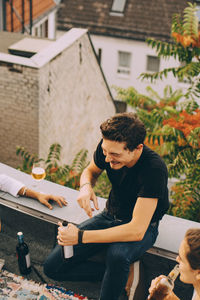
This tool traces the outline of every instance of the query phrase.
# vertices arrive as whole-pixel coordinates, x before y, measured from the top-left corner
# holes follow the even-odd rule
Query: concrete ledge
[[[175,259],[178,253],[179,248],[180,244],[184,237],[186,231],[190,228],[200,228],[200,223],[180,218],[168,215],[165,215],[161,221],[159,227],[159,234],[155,244],[153,248],[151,248],[148,252],[153,254],[158,255],[172,259]]]

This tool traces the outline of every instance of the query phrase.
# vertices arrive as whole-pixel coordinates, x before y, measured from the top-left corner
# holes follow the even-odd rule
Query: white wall
[[[41,157],[46,157],[50,145],[56,142],[61,144],[63,148],[62,153],[62,161],[67,164],[71,163],[77,153],[84,148],[88,150],[88,160],[90,160],[101,136],[99,127],[101,123],[115,113],[115,108],[107,87],[104,80],[88,37],[87,33],[81,35],[82,30],[80,28],[80,38],[71,42],[74,34],[69,32],[79,32],[79,30],[73,29],[55,41],[56,42],[49,46],[48,50],[45,55],[49,55],[58,48],[63,46],[63,51],[53,57],[53,59],[49,58],[47,63],[40,70],[40,75],[39,83],[40,87],[39,112],[39,152]],[[41,57],[45,57],[44,52]]]
[[[56,35],[56,29],[55,31],[56,25],[56,10],[52,12],[48,15],[48,38],[51,39],[55,39]]]
[[[101,65],[108,83],[110,86],[115,85],[120,87],[125,88],[132,86],[136,88],[140,93],[146,93],[146,87],[150,85],[156,91],[162,96],[164,87],[169,83],[174,89],[181,88],[186,88],[186,84],[182,83],[178,83],[176,79],[172,75],[162,81],[158,79],[155,84],[150,83],[150,81],[138,79],[139,75],[143,72],[146,72],[147,59],[147,55],[151,55],[156,56],[155,52],[147,43],[125,39],[115,38],[102,36],[90,35],[97,54],[100,47],[102,50]],[[132,53],[131,66],[131,71],[130,76],[117,74],[118,58],[118,51],[123,51]],[[170,58],[169,60],[161,60],[160,65],[160,70],[170,67],[178,66],[180,62],[176,62],[174,59]]]

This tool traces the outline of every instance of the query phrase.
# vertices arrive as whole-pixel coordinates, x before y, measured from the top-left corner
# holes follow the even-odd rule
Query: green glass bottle
[[[18,239],[18,243],[16,247],[16,251],[17,255],[19,269],[21,274],[26,275],[30,273],[31,271],[31,266],[30,255],[28,246],[24,241],[24,237],[22,232],[18,232],[17,235]]]

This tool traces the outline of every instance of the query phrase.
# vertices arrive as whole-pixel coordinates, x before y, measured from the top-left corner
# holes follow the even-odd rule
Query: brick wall
[[[38,128],[36,125],[38,122],[38,91],[37,70],[17,65],[0,62],[0,129],[0,139],[1,143],[0,152],[0,162],[16,167],[19,163],[20,159],[15,155],[16,147],[18,144],[25,147],[32,153],[37,153],[38,149]]]
[[[35,67],[33,68],[26,65],[14,64],[4,62],[0,62],[0,136],[1,143],[0,152],[0,161],[14,167],[18,166],[20,160],[15,153],[17,144],[23,146],[31,153],[39,154],[40,157],[46,158],[50,146],[54,143],[60,143],[63,148],[62,155],[62,161],[68,164],[72,161],[77,153],[83,148],[89,150],[88,160],[90,159],[100,137],[100,133],[99,126],[101,122],[115,113],[115,108],[89,41],[87,34],[83,34],[68,46],[64,46],[62,51],[55,52],[57,48],[66,43],[67,39],[57,41],[49,46],[46,54],[40,53],[37,62],[37,54],[34,59],[22,59],[23,63],[34,61]],[[45,56],[46,62],[40,66],[40,58]],[[52,52],[58,54],[52,55]],[[49,61],[47,57],[49,54]]]

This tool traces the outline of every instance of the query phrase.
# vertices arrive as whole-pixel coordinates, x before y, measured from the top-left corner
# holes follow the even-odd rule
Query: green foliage
[[[188,3],[188,7],[185,8],[184,13],[182,19],[180,14],[176,14],[173,16],[171,29],[173,40],[173,42],[168,43],[149,38],[147,40],[147,44],[153,48],[156,52],[158,56],[167,59],[171,57],[178,60],[183,64],[179,67],[167,68],[159,72],[151,73],[143,73],[140,75],[141,79],[150,79],[153,83],[157,78],[162,80],[167,77],[170,72],[175,77],[182,81],[182,80],[186,79],[190,83],[190,87],[186,93],[186,97],[193,96],[200,96],[200,83],[199,79],[200,67],[200,36],[198,30],[198,18],[196,14],[197,9],[196,4]]]
[[[123,89],[117,89],[118,93],[120,99],[125,101],[132,106],[144,123],[147,130],[147,136],[145,143],[160,154],[168,165],[169,176],[177,178],[179,180],[173,187],[171,197],[173,201],[169,210],[170,214],[181,217],[200,222],[200,108],[195,99],[200,96],[200,33],[198,30],[198,19],[196,15],[196,4],[188,3],[188,7],[184,10],[183,17],[178,14],[174,15],[172,21],[172,34],[173,40],[169,43],[155,40],[155,39],[147,39],[148,45],[155,50],[158,56],[168,60],[171,57],[181,62],[180,67],[175,67],[167,68],[156,73],[143,73],[140,75],[141,79],[150,79],[152,83],[155,79],[165,79],[171,73],[180,80],[187,80],[189,86],[186,92],[179,90],[173,92],[171,87],[167,86],[164,91],[163,97],[161,97],[149,87],[147,90],[149,96],[145,96],[137,92],[135,88]]]
[[[172,196],[173,201],[170,208],[169,213],[180,217],[195,221],[200,222],[200,150],[196,151],[188,148],[184,151],[179,153],[173,163],[169,165],[169,171],[172,175],[176,176],[182,174],[178,183],[175,184],[172,190]]]
[[[65,165],[67,164],[61,165],[60,162],[61,152],[62,148],[60,144],[55,143],[50,146],[48,155],[46,160],[42,158],[39,158],[35,155],[31,154],[22,147],[18,146],[17,149],[16,154],[21,156],[23,160],[22,161],[22,166],[18,168],[22,171],[31,174],[32,165],[36,161],[41,160],[45,160],[46,178],[48,180],[60,184],[65,185],[72,188],[77,189],[79,188],[80,180],[80,176],[83,170],[87,165],[86,159],[87,157],[87,150],[82,149],[81,151],[77,153],[71,165]]]
[[[50,146],[48,155],[46,160],[42,158],[39,158],[35,155],[31,154],[22,147],[18,146],[16,151],[16,155],[22,157],[22,166],[19,166],[18,169],[26,173],[31,174],[32,166],[34,162],[41,160],[45,161],[46,178],[45,179],[58,184],[64,185],[71,188],[78,190],[80,186],[80,177],[83,171],[88,164],[87,157],[88,151],[82,148],[75,156],[73,160],[71,165],[62,164],[60,163],[61,155],[62,148],[60,144],[55,143]],[[105,172],[103,172],[98,179],[97,184],[96,182],[95,190],[98,196],[102,197],[107,198],[111,187],[109,180]]]
[[[24,147],[17,146],[16,153],[17,156],[21,156],[23,160],[22,161],[22,167],[18,167],[18,169],[19,169],[26,173],[30,174],[31,172],[32,166],[35,160],[36,161],[38,159],[36,155],[31,154],[27,151],[26,151]]]
[[[198,37],[198,22],[199,24],[198,18],[196,14],[197,11],[196,4],[193,4],[188,2],[188,4],[189,6],[184,9],[183,26],[183,32],[184,34],[196,37]]]
[[[174,189],[171,195],[171,199],[173,199],[173,203],[170,208],[169,213],[181,217],[197,221],[200,221],[200,216],[199,212],[200,208],[199,200],[193,201],[195,199],[200,199],[200,189],[199,185],[200,169],[200,155],[199,151],[200,141],[200,123],[199,104],[192,99],[185,99],[183,91],[178,90],[174,92],[170,86],[166,86],[162,97],[158,97],[160,96],[149,87],[148,91],[151,97],[139,94],[135,89],[130,88],[126,90],[120,89],[120,96],[123,95],[123,100],[130,104],[144,123],[147,130],[147,136],[145,143],[154,150],[160,154],[168,165],[169,176],[178,178],[179,182],[175,184]]]

